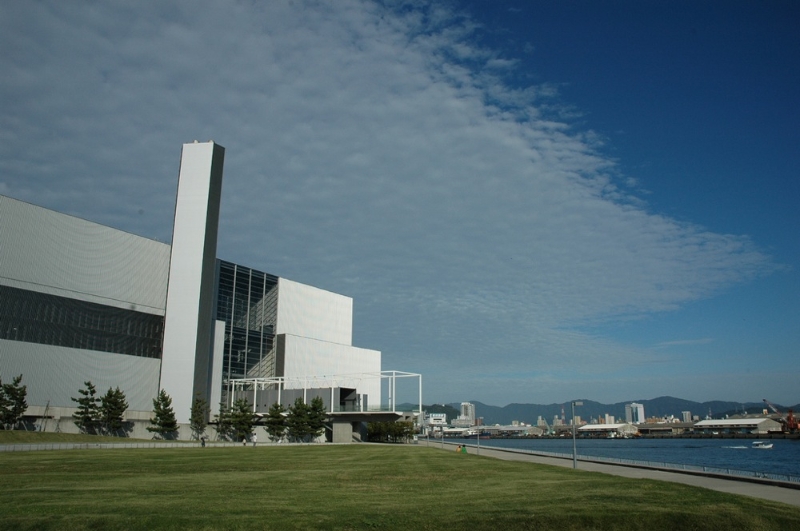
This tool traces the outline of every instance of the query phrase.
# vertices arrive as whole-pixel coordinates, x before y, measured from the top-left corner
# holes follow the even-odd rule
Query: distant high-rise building
[[[461,411],[460,418],[469,420],[473,425],[476,417],[476,413],[474,404],[467,402],[461,402]]]
[[[614,424],[615,422],[615,418],[613,415],[605,414],[604,419],[604,423],[607,424]]]
[[[629,403],[631,404],[626,404],[625,408],[626,422],[635,424],[644,423],[645,421],[645,417],[644,408],[643,404],[635,403]]]
[[[683,411],[682,414],[682,418],[683,422],[691,422],[692,420],[692,416],[690,411]]]

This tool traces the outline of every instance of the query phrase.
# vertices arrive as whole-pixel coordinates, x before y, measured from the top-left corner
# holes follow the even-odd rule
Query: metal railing
[[[794,483],[800,483],[800,476],[739,470],[738,469],[707,466],[636,460],[617,458],[586,456],[581,456],[582,459],[588,461],[636,466],[646,468],[654,468],[710,474],[748,478],[765,479]]]
[[[776,481],[800,484],[800,476],[739,470],[730,468],[715,467],[640,460],[582,455],[577,456],[580,461],[608,464],[615,464],[643,468],[677,471],[700,474],[710,474],[735,478],[746,478]],[[486,446],[487,449],[528,454],[546,457],[552,457],[572,460],[573,456],[571,453],[565,453],[516,449],[491,446]]]

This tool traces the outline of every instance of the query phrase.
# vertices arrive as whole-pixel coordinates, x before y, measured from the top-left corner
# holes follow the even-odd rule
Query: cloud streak
[[[717,233],[651,211],[603,152],[597,136],[560,119],[558,94],[548,84],[515,90],[502,79],[517,63],[472,43],[473,22],[443,7],[422,2],[412,10],[353,0],[310,2],[151,4],[140,10],[123,2],[75,6],[52,2],[0,6],[0,65],[7,74],[0,83],[0,192],[150,237],[169,240],[180,143],[211,138],[227,147],[219,256],[355,297],[357,343],[382,350],[387,367],[422,372],[436,381],[440,400],[460,399],[466,380],[479,400],[519,401],[520,396],[503,396],[504,383],[519,379],[479,375],[606,371],[649,362],[652,352],[613,340],[610,332],[587,332],[588,328],[673,310],[774,270],[776,266],[747,236]]]
[[[656,348],[664,348],[676,346],[697,345],[701,345],[708,344],[713,342],[713,338],[701,338],[699,339],[691,339],[677,340],[662,342],[656,345]]]

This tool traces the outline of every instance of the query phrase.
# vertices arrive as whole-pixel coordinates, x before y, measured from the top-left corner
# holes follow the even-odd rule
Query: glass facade
[[[161,359],[164,317],[95,303],[6,286],[0,286],[0,339],[98,351]]]
[[[277,293],[278,277],[218,259],[217,283],[216,320],[225,321],[225,333],[223,367],[223,392],[227,389],[229,380],[250,377],[273,377],[275,372],[275,356],[274,343],[277,314]]]

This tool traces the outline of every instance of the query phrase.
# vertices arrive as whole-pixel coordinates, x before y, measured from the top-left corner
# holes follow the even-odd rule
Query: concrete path
[[[655,469],[591,462],[579,460],[577,465],[579,470],[597,472],[630,478],[649,479],[679,483],[734,494],[742,495],[784,503],[800,507],[800,490],[786,486],[732,479],[725,479],[708,475],[694,474]],[[573,461],[569,459],[543,456],[506,450],[491,449],[482,445],[479,449],[469,444],[469,453],[474,454],[478,451],[481,456],[491,457],[504,460],[530,462],[547,465],[573,468]],[[447,451],[454,451],[452,444],[446,442],[443,448]],[[441,448],[441,442],[430,442],[429,447]],[[425,440],[420,440],[419,444],[428,444]]]

